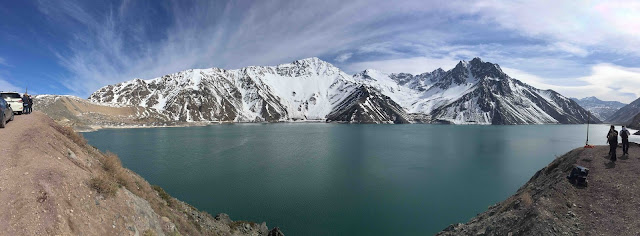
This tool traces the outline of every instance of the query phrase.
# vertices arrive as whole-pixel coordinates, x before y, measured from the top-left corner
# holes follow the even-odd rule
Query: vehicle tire
[[[20,111],[17,112],[18,115],[22,115],[22,112]]]
[[[4,120],[4,114],[1,118],[0,116],[0,128],[5,128],[6,122]]]
[[[10,119],[9,120],[9,121],[13,121],[14,119],[14,115],[12,111]]]

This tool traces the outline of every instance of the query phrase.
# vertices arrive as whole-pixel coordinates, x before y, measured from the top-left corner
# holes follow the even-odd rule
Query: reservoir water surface
[[[108,129],[83,134],[91,144],[103,151],[111,151],[120,157],[124,166],[138,173],[152,184],[160,186],[173,196],[213,215],[222,212],[229,214],[233,220],[264,221],[271,227],[279,226],[286,235],[431,235],[454,223],[467,221],[491,205],[503,200],[512,194],[538,170],[548,164],[557,156],[584,145],[587,129],[586,125],[462,126],[444,125],[358,125],[311,123],[280,123],[276,124],[233,124],[196,127],[133,129]],[[590,143],[604,145],[607,125],[592,125],[590,131]],[[640,142],[636,135],[630,140]]]

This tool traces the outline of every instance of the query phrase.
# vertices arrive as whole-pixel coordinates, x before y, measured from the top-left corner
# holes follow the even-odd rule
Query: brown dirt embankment
[[[597,146],[593,148],[578,148],[558,158],[537,173],[511,197],[489,208],[486,212],[480,214],[467,223],[451,225],[437,235],[640,235],[640,177],[640,146],[632,142],[628,156],[619,156],[623,153],[618,147],[618,160],[614,163],[608,160],[608,146]],[[589,168],[588,187],[577,187],[569,183],[566,177],[575,164]]]
[[[35,112],[29,115],[16,116],[15,121],[9,123],[5,129],[0,129],[1,142],[0,149],[0,235],[265,235],[279,233],[278,229],[269,231],[265,223],[259,224],[240,221],[232,222],[226,214],[220,214],[214,217],[168,195],[160,187],[153,187],[141,177],[120,165],[119,159],[115,155],[102,153],[86,143],[82,137],[69,128],[62,127],[41,112]]]

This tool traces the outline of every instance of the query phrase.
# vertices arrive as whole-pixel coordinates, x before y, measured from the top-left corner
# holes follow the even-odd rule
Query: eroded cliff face
[[[230,220],[229,216],[221,214],[214,217],[170,196],[158,187],[153,187],[141,177],[127,169],[123,168],[115,155],[102,153],[86,143],[82,137],[69,128],[64,128],[42,113],[36,112],[29,115],[16,116],[14,121],[2,130],[2,134],[12,138],[4,140],[0,153],[0,199],[4,204],[0,204],[0,234],[7,235],[171,235],[179,234],[186,235],[267,235],[271,233],[279,233],[279,229],[270,231],[265,224]]]

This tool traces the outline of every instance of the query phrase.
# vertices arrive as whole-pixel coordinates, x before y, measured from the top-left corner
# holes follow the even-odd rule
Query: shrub
[[[106,196],[114,196],[116,193],[118,188],[116,184],[115,183],[111,181],[109,177],[104,175],[99,175],[101,176],[93,177],[89,182],[90,187],[96,190],[97,192]]]
[[[155,185],[152,185],[152,187],[167,204],[170,207],[174,206],[173,205],[173,198],[163,189],[159,186]]]
[[[101,161],[103,169],[108,172],[113,173],[114,173],[121,170],[122,168],[120,159],[114,154],[110,152],[106,152]]]
[[[156,236],[156,233],[150,229],[148,229],[144,231],[142,235],[145,236]]]

